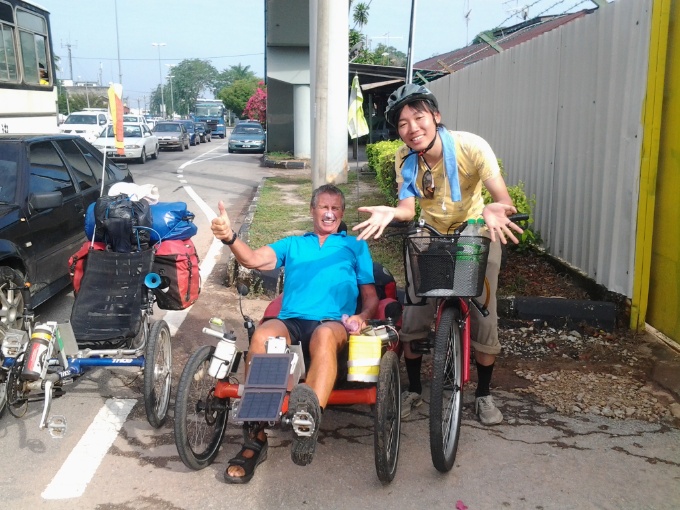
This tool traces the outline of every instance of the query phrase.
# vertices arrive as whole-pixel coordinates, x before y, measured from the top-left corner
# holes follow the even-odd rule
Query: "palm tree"
[[[355,6],[353,16],[354,26],[360,30],[367,24],[368,20],[369,7],[371,2],[369,0],[368,4],[364,2],[360,2]]]

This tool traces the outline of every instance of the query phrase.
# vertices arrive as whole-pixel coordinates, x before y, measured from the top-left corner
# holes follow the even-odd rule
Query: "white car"
[[[148,125],[147,119],[142,115],[126,114],[123,117],[123,122],[126,123],[132,123],[143,124]]]
[[[134,159],[144,164],[149,156],[153,159],[157,159],[160,150],[157,136],[150,130],[146,124],[139,124],[137,123],[129,124],[123,123],[124,135],[124,155],[117,154],[113,130],[113,126],[108,126],[94,142],[93,145],[110,159],[115,160],[115,159],[128,160]]]
[[[59,127],[60,133],[73,134],[79,135],[86,140],[92,144],[97,138],[110,120],[108,113],[104,112],[90,111],[72,112]]]

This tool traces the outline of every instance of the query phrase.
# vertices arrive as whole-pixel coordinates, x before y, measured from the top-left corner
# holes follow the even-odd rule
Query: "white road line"
[[[108,399],[103,407],[55,476],[42,494],[43,498],[48,500],[76,498],[82,496],[88,484],[91,480],[130,412],[137,401],[133,399]]]

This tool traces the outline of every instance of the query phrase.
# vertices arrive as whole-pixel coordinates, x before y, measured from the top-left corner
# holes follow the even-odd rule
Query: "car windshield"
[[[96,115],[69,115],[64,123],[67,124],[90,124],[94,125],[98,124]]]
[[[193,122],[185,122],[183,123],[185,127],[188,131],[190,131],[194,130],[195,126]]]
[[[263,134],[263,130],[260,128],[253,126],[238,126],[238,125],[234,128],[233,133],[236,134]]]
[[[123,117],[123,121],[126,122],[143,122],[142,118],[141,118],[137,116],[124,115]]]
[[[180,131],[180,127],[176,124],[164,124],[160,123],[162,124],[156,124],[154,128],[154,131],[159,132],[175,132]]]
[[[220,106],[211,105],[213,106],[205,105],[196,105],[195,114],[198,116],[221,116],[223,113],[223,108]]]
[[[0,163],[0,203],[10,203],[14,202],[16,189],[17,177],[17,161],[19,158],[18,145],[14,144],[3,144],[1,152]]]

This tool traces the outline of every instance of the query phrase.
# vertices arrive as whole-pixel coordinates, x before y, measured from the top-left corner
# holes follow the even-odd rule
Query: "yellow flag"
[[[363,95],[360,86],[358,77],[356,74],[353,79],[350,96],[348,115],[348,128],[349,134],[351,139],[367,135],[369,131],[363,110]]]
[[[109,109],[113,124],[113,129],[117,154],[121,155],[125,155],[124,148],[123,109],[122,96],[122,84],[113,84],[108,88]]]

